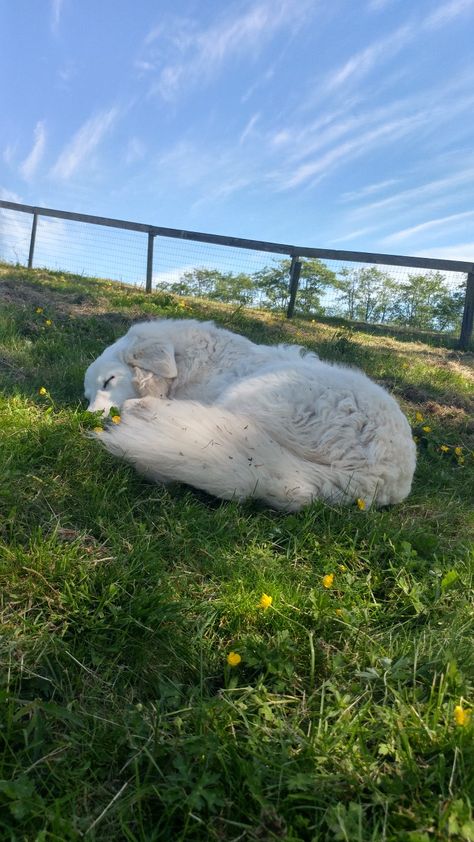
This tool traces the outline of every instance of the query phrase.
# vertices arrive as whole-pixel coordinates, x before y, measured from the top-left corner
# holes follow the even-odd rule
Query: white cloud
[[[357,190],[343,193],[341,197],[341,201],[346,202],[357,200],[369,195],[380,192],[398,183],[399,179],[387,179],[387,180],[364,186]]]
[[[129,140],[125,154],[125,163],[129,165],[141,160],[145,157],[146,152],[146,148],[144,144],[138,137],[133,137]]]
[[[414,27],[408,24],[401,27],[386,37],[382,38],[355,54],[339,68],[330,74],[324,85],[326,92],[333,92],[347,82],[353,82],[358,81],[367,74],[382,60],[390,59],[414,39],[415,33]]]
[[[51,0],[51,31],[53,35],[57,35],[59,32],[59,28],[62,9],[64,0]]]
[[[4,163],[8,166],[12,166],[14,159],[16,151],[16,145],[8,144],[4,149],[2,155]]]
[[[437,29],[442,27],[461,15],[468,12],[474,8],[474,0],[451,0],[438,8],[425,19],[424,24],[428,29]]]
[[[388,140],[392,143],[404,135],[411,133],[424,123],[426,116],[420,113],[398,119],[387,121],[364,133],[358,135],[334,147],[318,158],[301,165],[294,171],[282,178],[280,186],[282,189],[298,187],[306,182],[311,183],[316,176],[324,177],[335,165],[344,163],[362,154],[366,154],[370,148],[378,145],[382,142]]]
[[[390,5],[395,1],[393,0],[369,0],[367,7],[369,11],[378,11],[385,8]]]
[[[312,4],[309,0],[259,0],[242,11],[232,14],[228,11],[206,28],[198,29],[196,25],[188,20],[174,20],[167,27],[161,26],[151,31],[145,40],[147,45],[159,38],[161,51],[165,40],[171,43],[173,60],[163,66],[158,79],[152,87],[151,94],[159,94],[164,100],[173,100],[183,88],[208,81],[224,63],[238,56],[249,54],[253,55],[281,29],[295,30],[303,23]],[[179,57],[175,59],[176,52]]]
[[[118,109],[113,107],[87,120],[81,127],[60,154],[51,172],[53,176],[63,180],[69,179],[98,146],[115,122],[118,116]]]
[[[252,132],[261,115],[259,113],[255,113],[249,120],[243,130],[240,136],[239,141],[239,145],[242,145],[247,138]]]
[[[382,242],[387,244],[397,242],[440,227],[444,228],[449,227],[452,223],[456,223],[474,217],[474,211],[466,211],[437,218],[393,233],[384,238]]]
[[[183,277],[185,273],[192,272],[196,269],[196,263],[192,264],[186,264],[172,268],[153,273],[152,280],[153,285],[157,287],[167,287],[174,283],[178,283]]]
[[[416,253],[416,256],[428,256],[434,258],[467,261],[474,261],[474,241],[470,242],[435,248],[430,248],[427,250]]]
[[[28,181],[33,177],[44,153],[46,141],[45,121],[38,121],[34,130],[34,142],[31,151],[20,167],[20,172],[23,178]]]
[[[474,176],[474,168],[469,168],[454,173],[448,176],[428,182],[406,190],[401,191],[386,198],[362,206],[354,210],[353,215],[357,216],[376,213],[397,207],[402,207],[418,205],[424,200],[429,199],[431,202],[436,195],[451,200],[453,189],[459,186],[468,186],[470,190]]]
[[[350,232],[348,234],[329,240],[330,244],[337,244],[356,240],[359,238],[376,230],[376,226],[370,226]]]

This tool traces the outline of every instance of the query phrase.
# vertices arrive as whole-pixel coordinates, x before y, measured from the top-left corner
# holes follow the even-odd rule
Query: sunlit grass
[[[377,337],[321,323],[286,322],[279,317],[140,292],[96,280],[5,268],[8,294],[0,315],[1,429],[0,540],[1,679],[0,838],[8,840],[175,840],[397,840],[409,842],[474,839],[472,804],[474,798],[473,685],[473,437],[470,357],[441,348]],[[106,455],[84,434],[93,422],[81,403],[83,370],[94,356],[142,315],[209,317],[260,342],[299,341],[338,362],[358,365],[397,393],[418,437],[419,460],[413,493],[402,505],[379,512],[315,505],[296,515],[282,515],[251,504],[222,503],[181,486],[161,487],[144,482],[132,469]]]

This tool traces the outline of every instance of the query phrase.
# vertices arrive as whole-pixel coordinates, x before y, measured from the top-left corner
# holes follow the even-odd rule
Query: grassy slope
[[[474,761],[473,728],[455,725],[453,706],[473,704],[473,538],[472,381],[467,354],[310,323],[158,295],[147,296],[116,284],[4,267],[0,269],[1,463],[0,582],[2,625],[0,691],[0,838],[19,840],[148,840],[406,840],[473,839]],[[260,342],[297,341],[314,348],[325,358],[356,364],[392,389],[414,422],[418,410],[426,423],[417,425],[420,453],[415,487],[408,501],[390,510],[366,513],[317,505],[295,516],[216,501],[185,488],[152,486],[103,452],[82,434],[89,421],[81,402],[83,370],[91,359],[142,315],[209,317]],[[243,657],[239,667],[229,668],[225,658],[232,649]],[[274,598],[267,612],[257,606],[263,591]],[[325,590],[321,577],[334,572],[334,587]],[[464,464],[455,456],[454,447],[463,447]]]

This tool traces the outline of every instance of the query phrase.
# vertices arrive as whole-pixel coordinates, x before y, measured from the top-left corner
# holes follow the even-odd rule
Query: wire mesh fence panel
[[[192,295],[232,304],[240,304],[252,307],[271,307],[277,310],[285,309],[288,298],[289,273],[290,259],[282,255],[269,252],[160,236],[155,238],[153,272],[153,284],[155,289],[163,289],[182,295]],[[275,274],[281,275],[279,288],[273,283]]]
[[[474,265],[466,262],[316,249],[189,232],[36,207],[0,200],[0,260],[10,263],[27,264],[71,273],[115,280],[183,295],[203,297],[229,304],[293,313],[297,317],[339,318],[371,325],[387,325],[459,336],[460,347],[469,347],[474,315]]]
[[[48,217],[40,217],[38,222],[34,258],[34,265],[78,274],[111,279],[135,285],[144,285],[146,276],[147,238],[144,233]]]
[[[32,225],[33,218],[31,214],[22,213],[0,207],[0,260],[8,263],[25,265],[28,261],[29,249]]]
[[[303,259],[300,286],[296,302],[295,312],[301,314],[307,312],[374,324],[391,324],[440,332],[455,333],[459,331],[462,319],[467,277],[466,273],[422,269],[410,267],[328,260],[307,262]]]

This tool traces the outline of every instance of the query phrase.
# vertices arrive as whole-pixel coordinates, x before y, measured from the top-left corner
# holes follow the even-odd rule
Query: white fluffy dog
[[[89,366],[85,376],[85,394],[91,411],[121,408],[121,423],[111,425],[98,436],[109,452],[123,457],[148,477],[159,482],[181,481],[224,499],[256,498],[277,509],[295,511],[317,499],[346,504],[362,499],[367,507],[398,503],[409,494],[415,467],[416,453],[409,424],[393,397],[358,370],[328,363],[294,345],[261,346],[208,322],[169,319],[137,323]]]

